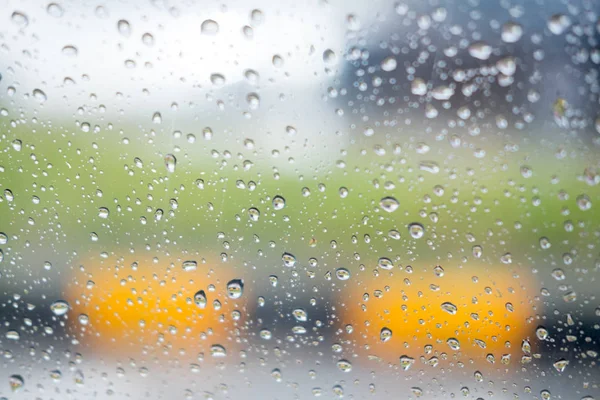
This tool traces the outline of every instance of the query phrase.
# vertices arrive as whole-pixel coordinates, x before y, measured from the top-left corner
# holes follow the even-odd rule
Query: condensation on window
[[[0,10],[0,399],[303,399],[315,397],[357,399],[600,399],[600,250],[600,42],[600,3],[594,0],[478,0],[136,1],[2,0]]]

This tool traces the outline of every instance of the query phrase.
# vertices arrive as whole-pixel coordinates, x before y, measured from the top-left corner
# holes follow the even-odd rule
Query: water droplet
[[[280,370],[276,368],[271,371],[271,375],[276,382],[281,382],[282,380],[282,374]]]
[[[275,275],[270,275],[269,277],[269,281],[272,287],[277,287],[278,283],[278,277]]]
[[[551,33],[555,35],[560,35],[565,32],[565,31],[571,24],[571,19],[567,15],[561,14],[554,14],[548,19],[547,26]]]
[[[259,333],[259,336],[264,340],[270,340],[272,337],[272,333],[270,330],[266,329],[262,329]]]
[[[58,300],[58,301],[53,302],[50,306],[51,311],[57,316],[61,316],[66,314],[69,310],[69,305],[66,301],[62,300]]]
[[[224,346],[217,344],[213,344],[210,349],[211,355],[212,357],[219,358],[225,357],[227,353],[225,347],[222,347]]]
[[[173,154],[167,154],[164,158],[165,165],[167,169],[168,172],[173,173],[175,172],[176,168],[177,159],[176,158]]]
[[[49,15],[53,17],[58,18],[62,17],[64,13],[64,11],[60,5],[56,3],[49,3],[46,9],[46,10]]]
[[[330,66],[336,63],[337,61],[337,56],[333,50],[329,49],[328,49],[323,52],[323,61],[326,65],[330,65]]]
[[[336,271],[336,277],[340,280],[344,281],[349,279],[351,275],[348,269],[344,268],[338,268]]]
[[[118,31],[121,35],[125,37],[129,37],[131,34],[131,28],[130,23],[126,20],[119,20],[117,23],[117,27]]]
[[[260,104],[260,97],[255,93],[250,93],[246,96],[246,100],[250,109],[255,110],[259,108]]]
[[[289,253],[283,253],[282,258],[284,266],[289,267],[294,267],[296,263],[296,258],[293,254]]]
[[[272,201],[273,208],[276,210],[280,210],[284,208],[286,206],[286,202],[284,198],[280,196],[275,196]]]
[[[551,395],[550,391],[546,390],[541,390],[540,392],[540,396],[542,400],[549,400],[551,399]]]
[[[56,382],[60,381],[62,377],[62,374],[60,370],[51,370],[49,374],[52,380]]]
[[[304,309],[298,308],[296,309],[294,309],[292,313],[295,319],[300,322],[304,322],[307,321],[308,317],[307,313]]]
[[[193,260],[187,260],[182,263],[182,269],[187,272],[191,272],[196,270],[197,268],[197,262]]]
[[[400,367],[405,371],[409,370],[411,366],[415,363],[415,359],[405,355],[404,355],[400,357]]]
[[[425,81],[423,79],[419,78],[415,78],[411,84],[411,93],[415,95],[422,96],[426,94],[427,94],[427,85]]]
[[[78,50],[75,46],[71,45],[68,45],[63,47],[62,52],[63,55],[69,57],[76,57],[78,54]]]
[[[10,340],[14,340],[15,341],[20,339],[20,334],[18,331],[12,330],[10,330],[6,332],[5,337]]]
[[[500,261],[504,264],[511,264],[512,262],[512,254],[510,253],[506,253],[500,257]]]
[[[210,79],[212,84],[218,87],[222,86],[226,83],[226,79],[222,74],[214,73],[215,74],[211,74]]]
[[[512,76],[516,71],[516,62],[514,57],[504,57],[496,62],[496,68],[503,74],[507,76]]]
[[[378,267],[385,270],[389,270],[393,269],[394,266],[392,261],[388,258],[384,257],[380,257],[378,260]]]
[[[263,23],[265,19],[264,14],[260,9],[253,9],[250,14],[250,19],[253,25],[259,25]]]
[[[274,67],[279,68],[283,67],[284,63],[284,59],[279,55],[277,54],[272,57],[272,63]]]
[[[24,380],[21,375],[11,375],[9,378],[9,385],[12,391],[16,392],[21,389],[24,385]]]
[[[19,11],[16,11],[12,13],[11,18],[12,22],[21,27],[25,27],[28,25],[29,21],[27,15]]]
[[[155,44],[155,40],[153,35],[149,33],[144,33],[142,36],[142,43],[145,45],[150,47],[154,45]]]
[[[419,239],[423,237],[425,233],[425,229],[424,228],[421,224],[417,223],[413,223],[409,225],[408,230],[411,237],[415,239]]]
[[[380,334],[380,339],[382,342],[386,342],[389,341],[392,337],[392,330],[386,327],[385,327],[381,329]]]
[[[558,281],[561,281],[565,279],[567,277],[562,269],[554,269],[551,274],[554,279]]]
[[[227,285],[227,294],[229,298],[234,299],[238,299],[242,296],[244,287],[243,280],[239,279],[235,279],[230,281],[229,281]]]
[[[541,340],[545,340],[548,338],[549,334],[548,330],[544,327],[543,326],[539,326],[536,330],[536,336]]]
[[[201,309],[205,308],[207,304],[207,297],[204,291],[205,290],[200,290],[194,294],[194,301],[197,306]]]
[[[520,40],[523,34],[523,29],[521,25],[517,23],[513,22],[508,22],[503,25],[501,33],[501,39],[506,43],[515,43]]]
[[[45,102],[47,100],[47,96],[46,95],[42,90],[38,89],[34,89],[33,92],[33,96],[37,102],[38,101],[41,104]]]
[[[582,194],[577,197],[576,201],[578,206],[580,210],[585,211],[591,209],[592,205],[592,203],[590,199],[586,194]]]
[[[8,241],[8,237],[4,232],[0,232],[0,245],[3,245],[7,243]]]
[[[540,247],[545,250],[550,248],[551,247],[551,243],[547,237],[541,237],[539,241]]]
[[[559,360],[553,363],[554,368],[559,372],[563,372],[569,364],[569,361],[565,359],[559,359]]]
[[[101,218],[105,219],[109,217],[109,209],[104,207],[100,207],[98,210],[98,216]]]
[[[469,53],[471,56],[480,60],[488,60],[492,53],[492,47],[486,43],[482,42],[477,42],[470,45],[468,49]]]
[[[78,320],[81,325],[85,325],[84,326],[89,324],[89,317],[87,314],[83,314],[83,313],[78,316]]]
[[[248,216],[251,221],[256,222],[259,220],[260,216],[260,211],[256,208],[251,208],[249,209],[248,210]]]
[[[349,372],[352,370],[352,365],[349,361],[345,360],[339,360],[336,365],[340,371],[348,373]]]
[[[211,19],[206,19],[208,20],[203,21],[201,25],[201,33],[207,35],[216,35],[219,31],[219,24],[215,21]]]
[[[452,303],[448,302],[445,302],[441,304],[442,311],[443,310],[452,315],[456,315],[457,311],[457,307]]]
[[[11,190],[9,189],[5,189],[3,193],[4,193],[4,196],[8,202],[12,202],[14,200],[14,196]]]
[[[12,146],[15,151],[21,151],[22,147],[22,141],[18,139],[14,139],[12,143]]]
[[[431,92],[431,95],[434,99],[439,100],[449,100],[454,94],[455,93],[453,88],[447,86],[441,85],[443,86],[438,86],[434,88]]]
[[[385,197],[380,200],[379,204],[382,209],[386,211],[391,213],[398,209],[399,205],[399,202],[393,197]]]
[[[384,71],[389,72],[394,71],[397,67],[397,61],[393,56],[389,56],[382,60],[381,65],[381,69]]]
[[[460,343],[457,339],[453,338],[449,338],[447,341],[448,346],[453,350],[456,351],[460,350]]]

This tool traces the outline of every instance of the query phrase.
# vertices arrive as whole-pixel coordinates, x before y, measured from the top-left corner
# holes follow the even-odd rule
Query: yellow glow
[[[502,354],[520,354],[522,340],[533,334],[534,327],[526,321],[535,314],[532,305],[532,287],[524,276],[515,277],[512,271],[502,266],[487,267],[483,265],[478,268],[458,268],[446,267],[443,276],[437,276],[432,268],[424,272],[394,271],[393,277],[386,271],[380,271],[381,275],[369,279],[353,289],[348,301],[342,309],[340,321],[344,324],[352,324],[355,332],[352,336],[356,338],[357,350],[389,360],[396,359],[403,354],[414,358],[422,356],[428,358],[445,352],[449,355],[456,353],[447,343],[447,339],[454,338],[460,342],[460,352],[473,360],[484,359],[489,353],[494,354],[498,363]],[[384,343],[380,338],[380,333],[383,328],[392,329],[392,338]],[[444,310],[441,304],[451,302],[457,309],[454,315]],[[423,349],[428,345],[434,346],[429,356]],[[370,298],[364,301],[365,292]],[[510,341],[510,348],[505,344]]]
[[[133,259],[121,262],[119,266],[99,265],[88,267],[85,272],[78,275],[66,289],[66,296],[72,308],[70,321],[72,330],[80,332],[77,337],[81,342],[102,352],[136,354],[144,350],[154,354],[164,353],[165,349],[178,350],[182,348],[194,355],[200,351],[208,352],[211,344],[229,345],[235,325],[231,315],[234,310],[244,311],[241,305],[227,298],[225,289],[228,281],[235,278],[231,271],[222,266],[218,267],[218,272],[212,271],[209,265],[199,263],[196,271],[185,272],[181,268],[181,263],[173,266],[159,265],[148,262],[138,262],[137,270],[130,268]],[[201,309],[194,301],[194,295],[200,290],[204,290],[208,300],[205,308]],[[89,322],[86,326],[78,319],[81,314],[89,316]],[[222,307],[217,311],[213,303],[217,299]],[[211,283],[216,287],[214,293],[209,290]]]

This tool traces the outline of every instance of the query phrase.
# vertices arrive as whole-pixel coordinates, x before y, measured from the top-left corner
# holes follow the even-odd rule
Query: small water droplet
[[[24,385],[24,380],[22,376],[18,375],[14,374],[16,375],[11,375],[9,378],[9,385],[12,391],[16,392],[21,389]]]
[[[385,327],[381,329],[380,334],[380,339],[382,342],[386,342],[389,341],[392,337],[392,330],[386,327]]]
[[[390,72],[396,70],[397,66],[397,61],[393,56],[389,56],[385,58],[384,58],[381,63],[381,69],[386,72]]]
[[[419,78],[415,78],[411,84],[411,93],[415,95],[422,96],[423,96],[428,93],[427,92],[427,85],[425,81],[423,79]]]
[[[380,200],[379,204],[382,209],[388,212],[393,212],[397,210],[399,206],[399,202],[393,197],[385,197]]]
[[[194,294],[194,301],[197,306],[202,309],[206,308],[207,302],[207,297],[204,291],[205,290],[200,290]]]
[[[197,262],[193,260],[187,260],[182,263],[182,269],[187,272],[195,271],[197,268]]]
[[[563,372],[569,364],[569,361],[565,359],[559,359],[559,360],[553,363],[554,368],[559,372]]]
[[[126,20],[121,19],[117,23],[117,27],[118,31],[121,35],[125,37],[129,37],[131,34],[131,28],[130,23]]]
[[[256,222],[259,220],[260,216],[260,211],[256,208],[251,208],[249,209],[248,210],[248,216],[251,221]]]
[[[155,42],[154,36],[152,34],[148,33],[144,33],[142,36],[142,43],[147,46],[153,46]]]
[[[585,211],[591,209],[592,205],[591,199],[585,194],[582,194],[577,197],[576,201],[578,206],[580,210]]]
[[[304,309],[300,308],[296,308],[298,309],[294,309],[292,313],[295,319],[300,322],[304,322],[307,321],[308,317],[307,313]]]
[[[46,10],[49,15],[53,17],[58,18],[62,17],[64,13],[64,11],[60,5],[56,3],[49,3],[46,9]]]
[[[225,357],[227,353],[225,347],[222,347],[224,346],[217,344],[213,344],[215,345],[212,345],[210,350],[211,354],[212,357],[219,358]]]
[[[241,297],[243,293],[244,283],[243,285],[243,280],[239,279],[235,279],[230,281],[229,281],[227,285],[227,294],[229,298],[233,299],[237,299]]]
[[[541,340],[545,340],[548,338],[549,334],[548,330],[544,327],[543,326],[539,326],[536,330],[536,336]]]
[[[21,27],[25,27],[29,24],[29,20],[27,16],[27,15],[22,12],[18,11],[14,11],[11,16],[11,18],[12,22]]]
[[[329,49],[328,49],[323,52],[323,60],[325,64],[330,66],[336,63],[337,61],[337,56],[333,50]]]
[[[109,209],[105,207],[100,207],[98,210],[98,216],[101,218],[105,219],[109,217]]]
[[[203,21],[201,25],[201,33],[205,35],[216,35],[219,31],[219,24],[215,21],[211,19],[206,19],[208,20]]]
[[[336,271],[336,277],[340,280],[347,280],[349,279],[351,275],[348,269],[344,268],[338,268]]]
[[[392,261],[388,258],[384,257],[380,257],[378,260],[378,267],[385,270],[389,270],[393,269],[394,266]]]
[[[290,268],[295,266],[296,262],[296,258],[293,254],[289,253],[283,253],[282,257],[283,265]]]
[[[409,233],[413,239],[419,239],[423,237],[425,233],[425,229],[424,229],[423,225],[422,225],[418,223],[411,223],[408,228]]]
[[[548,19],[547,26],[551,33],[555,35],[560,35],[566,31],[566,29],[570,27],[571,23],[571,19],[567,15],[561,14],[554,14]]]
[[[59,316],[65,315],[69,310],[69,305],[66,301],[62,300],[57,300],[50,305],[50,308],[54,315]]]
[[[511,21],[506,23],[502,26],[501,39],[506,43],[515,43],[520,40],[523,34],[523,29],[521,25],[517,23]]]
[[[415,363],[415,359],[411,357],[404,355],[400,357],[400,365],[403,370],[406,371]]]
[[[34,89],[32,93],[33,93],[33,96],[40,104],[45,102],[47,99],[47,97],[45,93],[40,89]]]
[[[447,302],[445,302],[441,304],[442,311],[443,310],[452,315],[456,315],[457,311],[457,307],[453,303]]]
[[[177,159],[176,158],[173,154],[167,154],[164,158],[165,165],[167,169],[168,172],[173,173],[175,172],[176,168]]]
[[[475,42],[469,46],[468,50],[470,55],[475,58],[481,60],[488,60],[492,53],[492,47],[484,42]]]
[[[349,372],[352,370],[352,364],[347,360],[339,360],[336,364],[338,368],[340,371],[348,373]]]

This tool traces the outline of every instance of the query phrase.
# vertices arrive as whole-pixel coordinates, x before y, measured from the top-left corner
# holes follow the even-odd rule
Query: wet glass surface
[[[594,0],[336,1],[223,1],[49,2],[8,0],[0,8],[0,349],[1,353],[0,399],[267,399],[314,398],[600,399],[598,357],[600,350],[599,252],[600,224],[600,4]]]

